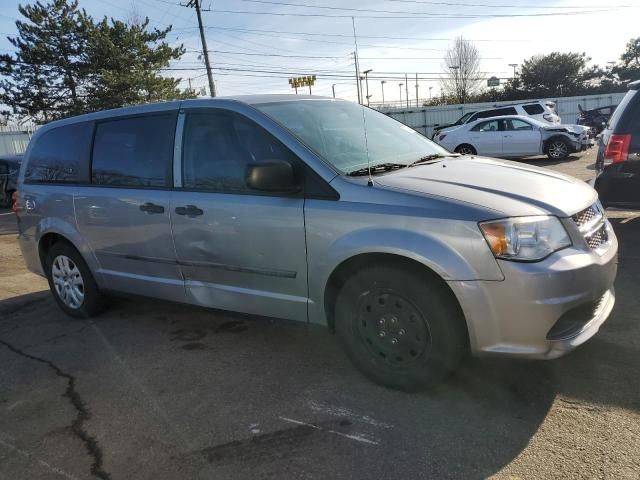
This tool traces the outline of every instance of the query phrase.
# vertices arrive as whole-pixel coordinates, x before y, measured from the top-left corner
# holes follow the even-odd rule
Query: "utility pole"
[[[420,106],[419,105],[418,92],[419,87],[418,82],[418,75],[416,72],[416,81],[415,85],[416,97],[416,107]]]
[[[216,95],[215,87],[212,75],[211,65],[209,59],[209,54],[206,42],[203,25],[201,14],[201,0],[191,0],[184,6],[191,8],[195,7],[196,11],[202,46],[209,86],[210,94],[211,97],[215,97]]]
[[[361,99],[360,82],[360,78],[358,65],[357,54],[356,52],[353,52],[354,58],[355,73],[356,85],[357,92],[358,102],[360,105],[362,103]]]
[[[367,105],[368,107],[370,103],[369,100],[371,96],[369,95],[368,82],[368,75],[371,71],[372,73],[372,69],[367,69],[369,70],[364,71],[366,87],[366,97]]]
[[[405,74],[405,84],[406,107],[409,108],[408,88],[408,77],[406,73]]]
[[[432,97],[432,90],[433,86],[429,86],[429,101],[431,101]]]
[[[332,84],[332,90],[333,98],[335,99],[336,97],[335,92],[335,88],[336,84]]]
[[[399,106],[402,107],[402,86],[404,85],[403,83],[399,83],[399,89],[400,99]]]
[[[192,88],[192,84],[191,80],[193,79],[189,78],[188,79],[189,89],[191,92]]]
[[[385,103],[384,90],[384,85],[386,82],[385,80],[381,80],[382,98],[382,104],[384,108]]]
[[[362,91],[360,78],[359,61],[358,46],[357,41],[357,37],[355,25],[355,20],[354,16],[351,16],[354,41],[355,49],[354,56],[355,62],[356,78],[356,82],[358,93],[358,103],[362,105]]]

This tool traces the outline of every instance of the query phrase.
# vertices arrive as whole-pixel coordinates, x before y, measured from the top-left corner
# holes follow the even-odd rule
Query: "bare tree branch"
[[[449,47],[444,58],[444,63],[445,76],[441,79],[442,89],[446,94],[454,97],[457,102],[462,104],[466,102],[470,96],[478,92],[483,81],[480,74],[480,64],[481,58],[478,50],[473,43],[460,36],[455,39],[453,45]]]

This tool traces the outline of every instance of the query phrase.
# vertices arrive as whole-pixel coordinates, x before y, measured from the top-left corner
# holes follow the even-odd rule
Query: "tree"
[[[10,106],[12,114],[42,122],[105,108],[190,96],[193,92],[180,92],[177,88],[180,79],[162,77],[161,69],[168,66],[170,61],[179,59],[184,53],[184,47],[171,48],[164,40],[171,27],[164,30],[148,30],[149,19],[133,21],[129,23],[105,18],[97,22],[78,7],[78,0],[52,0],[46,4],[38,2],[32,5],[18,7],[25,20],[17,20],[18,37],[8,39],[16,49],[15,55],[0,55],[0,103]]]
[[[640,79],[640,37],[630,40],[627,44],[625,52],[620,57],[621,62],[616,65],[612,68],[612,73],[616,75],[620,81],[624,83]]]
[[[567,96],[581,94],[596,86],[595,81],[602,77],[604,73],[598,66],[587,67],[589,59],[585,53],[569,53],[553,52],[546,55],[537,55],[532,57],[524,62],[518,79],[521,90],[531,95],[540,97],[549,96]]]
[[[457,102],[463,104],[474,94],[478,91],[483,81],[480,74],[480,55],[478,50],[470,41],[466,40],[462,37],[457,37],[447,51],[444,58],[445,64],[445,75],[441,81],[443,91],[447,94],[454,97]]]
[[[23,117],[27,116],[39,121],[46,121],[83,112],[85,108],[85,99],[84,90],[88,75],[86,62],[83,55],[87,47],[85,12],[78,11],[78,1],[55,0],[45,5],[39,2],[33,5],[19,6],[18,10],[27,21],[17,20],[18,37],[8,39],[16,49],[15,55],[0,55],[0,72],[4,77],[0,82],[0,102],[10,106],[13,114]]]
[[[105,18],[90,29],[87,55],[89,67],[93,77],[91,84],[88,88],[88,105],[91,110],[97,110],[147,102],[193,96],[192,92],[181,92],[177,87],[181,79],[164,77],[159,74],[162,68],[168,67],[170,61],[179,59],[185,51],[182,46],[173,48],[163,41],[172,28],[147,30],[149,22],[147,17],[141,22],[127,23],[113,19],[109,21]]]

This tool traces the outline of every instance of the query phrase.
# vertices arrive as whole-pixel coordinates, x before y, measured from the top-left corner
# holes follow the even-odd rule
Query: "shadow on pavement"
[[[104,467],[115,479],[137,473],[138,478],[229,478],[286,477],[348,478],[483,478],[498,472],[521,453],[538,430],[559,395],[566,401],[640,409],[637,387],[637,367],[640,363],[640,298],[637,294],[640,277],[640,257],[633,249],[640,239],[640,220],[613,219],[614,228],[624,240],[616,285],[618,300],[612,317],[596,337],[565,358],[549,362],[517,361],[506,359],[470,360],[453,378],[433,391],[412,395],[389,390],[372,384],[355,371],[326,330],[301,324],[242,316],[155,301],[116,299],[108,312],[91,321],[71,319],[59,312],[47,291],[0,303],[0,339],[51,361],[66,372],[71,372],[90,417],[90,425],[104,459]],[[39,431],[57,411],[42,399],[42,410],[0,412],[0,422],[18,439],[22,430]],[[17,358],[0,345],[3,376],[16,384],[16,391],[8,393],[5,402],[39,389],[44,373],[15,374]],[[65,403],[58,390],[53,390],[46,402]],[[48,430],[40,432],[52,441],[56,434]]]

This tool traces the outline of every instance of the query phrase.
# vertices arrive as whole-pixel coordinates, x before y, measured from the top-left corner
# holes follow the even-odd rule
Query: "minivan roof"
[[[628,85],[628,86],[630,90],[640,90],[640,80],[635,80],[637,81],[630,82]]]
[[[112,117],[118,117],[148,113],[178,110],[183,103],[188,102],[192,104],[195,102],[209,103],[214,106],[218,102],[222,104],[229,101],[242,103],[250,105],[257,105],[267,103],[273,103],[310,100],[335,100],[330,97],[307,95],[285,94],[263,94],[261,95],[248,95],[226,96],[217,97],[156,102],[146,104],[129,106],[89,113],[50,122],[38,129],[37,134],[41,134],[53,128],[83,121],[90,121],[99,120]]]

